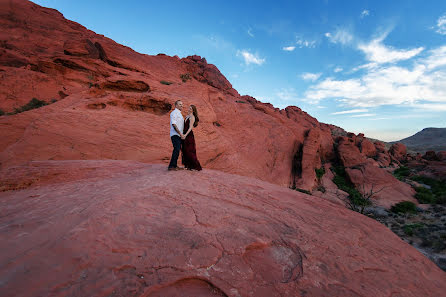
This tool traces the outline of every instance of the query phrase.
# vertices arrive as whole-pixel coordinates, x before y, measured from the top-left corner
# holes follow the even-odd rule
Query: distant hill
[[[421,131],[409,137],[408,137],[396,142],[400,142],[406,145],[407,149],[413,151],[423,153],[430,150],[437,151],[446,151],[446,128],[426,128]]]

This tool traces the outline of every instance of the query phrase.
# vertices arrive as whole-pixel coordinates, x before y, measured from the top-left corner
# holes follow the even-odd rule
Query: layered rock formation
[[[0,25],[0,73],[2,84],[0,91],[0,109],[10,113],[34,98],[54,103],[39,109],[0,117],[0,170],[32,160],[106,159],[135,160],[150,163],[168,163],[172,146],[168,135],[168,115],[175,100],[182,99],[186,107],[190,104],[197,105],[201,121],[196,131],[198,156],[204,167],[257,178],[280,185],[314,191],[321,185],[314,171],[328,164],[345,166],[352,182],[360,187],[381,187],[387,189],[377,194],[377,203],[386,206],[401,200],[411,200],[412,191],[381,168],[396,164],[403,155],[401,151],[389,152],[379,144],[373,144],[362,135],[346,134],[341,128],[321,123],[297,107],[291,107],[281,110],[248,96],[240,96],[218,69],[203,58],[194,56],[181,59],[164,55],[151,56],[140,54],[63,17],[59,12],[22,0],[1,0],[0,5],[1,20]]]
[[[130,161],[36,161],[12,168],[0,178],[11,188],[23,190],[0,192],[0,222],[2,238],[0,242],[0,295],[22,297],[31,296],[228,296],[232,297],[245,296],[267,297],[282,296],[414,296],[441,296],[446,290],[445,273],[411,246],[401,240],[382,224],[338,205],[282,187],[251,178],[205,169],[201,172],[178,171],[169,173],[163,165],[153,165]]]

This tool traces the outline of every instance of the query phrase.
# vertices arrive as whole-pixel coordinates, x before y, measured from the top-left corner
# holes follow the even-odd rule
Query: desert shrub
[[[444,195],[437,196],[436,199],[436,203],[439,204],[446,204],[446,194],[442,194]]]
[[[186,82],[191,79],[191,78],[190,74],[186,73],[184,74],[180,74],[180,78],[181,78],[183,82]]]
[[[5,113],[1,108],[0,111],[0,116],[3,116]]]
[[[435,201],[435,197],[432,193],[431,190],[424,187],[417,187],[415,188],[416,192],[415,197],[420,203],[427,204],[434,203]]]
[[[248,102],[241,100],[237,100],[234,102],[239,103],[246,103],[244,104],[248,103]]]
[[[433,193],[436,194],[446,193],[446,182],[441,180],[436,179],[425,176],[412,176],[411,179],[418,182],[428,185],[431,187]]]
[[[421,203],[429,203],[446,204],[446,181],[439,180],[425,176],[414,176],[410,179],[429,186],[430,190],[424,187],[420,187],[414,188],[417,192],[415,196]]]
[[[306,194],[311,195],[311,192],[310,191],[299,188],[295,188],[294,190],[301,192]]]
[[[170,85],[173,83],[171,82],[162,80],[162,81],[159,82],[162,84],[166,85]]]
[[[407,224],[403,226],[403,230],[405,234],[409,236],[413,236],[415,231],[423,227],[424,225],[421,223],[415,223],[413,224]]]
[[[408,167],[402,166],[401,167],[394,170],[393,174],[398,180],[402,180],[410,175],[410,169]]]
[[[19,108],[15,108],[14,114],[15,112],[15,114],[30,110],[42,107],[49,104],[47,102],[40,100],[36,98],[32,98],[28,103]]]
[[[343,166],[336,166],[331,168],[335,175],[333,181],[339,189],[349,194],[348,195],[346,203],[348,207],[352,210],[362,213],[364,212],[365,207],[372,205],[371,199],[375,193],[374,193],[372,188],[371,193],[362,193],[357,190],[353,184],[349,181]]]
[[[316,168],[315,171],[317,179],[320,180],[323,176],[325,173],[325,168],[323,167],[319,168]]]
[[[392,206],[390,210],[395,213],[416,213],[416,206],[413,202],[407,201],[402,201]]]
[[[320,185],[317,187],[317,190],[323,193],[325,193],[326,192],[326,188],[324,186]]]

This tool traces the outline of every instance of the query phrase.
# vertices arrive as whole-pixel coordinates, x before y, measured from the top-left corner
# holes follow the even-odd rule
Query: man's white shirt
[[[170,137],[171,137],[175,135],[180,136],[176,131],[173,126],[174,123],[180,131],[183,132],[184,126],[184,119],[180,111],[176,107],[170,114]]]

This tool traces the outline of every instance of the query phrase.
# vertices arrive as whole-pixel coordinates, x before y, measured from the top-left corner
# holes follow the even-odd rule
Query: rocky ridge
[[[406,157],[403,152],[387,151],[380,142],[372,143],[361,135],[348,134],[339,127],[321,123],[297,107],[291,106],[281,110],[248,96],[240,96],[218,69],[199,56],[181,58],[162,55],[152,56],[140,54],[63,17],[59,12],[24,1],[1,1],[0,70],[2,85],[0,92],[0,109],[9,114],[33,98],[55,103],[41,108],[14,115],[0,116],[0,134],[3,140],[0,146],[0,170],[32,160],[97,159],[125,159],[153,163],[167,163],[170,156],[171,145],[165,128],[173,102],[181,98],[186,105],[194,104],[198,107],[201,121],[196,133],[199,157],[205,167],[257,178],[280,185],[315,192],[322,187],[314,171],[328,165],[328,169],[335,164],[345,166],[348,177],[352,183],[366,190],[372,188],[384,188],[376,197],[376,203],[388,207],[398,201],[407,200],[414,201],[410,187],[393,178],[382,168],[397,164]],[[338,190],[325,184],[329,191],[325,196],[333,197]]]

